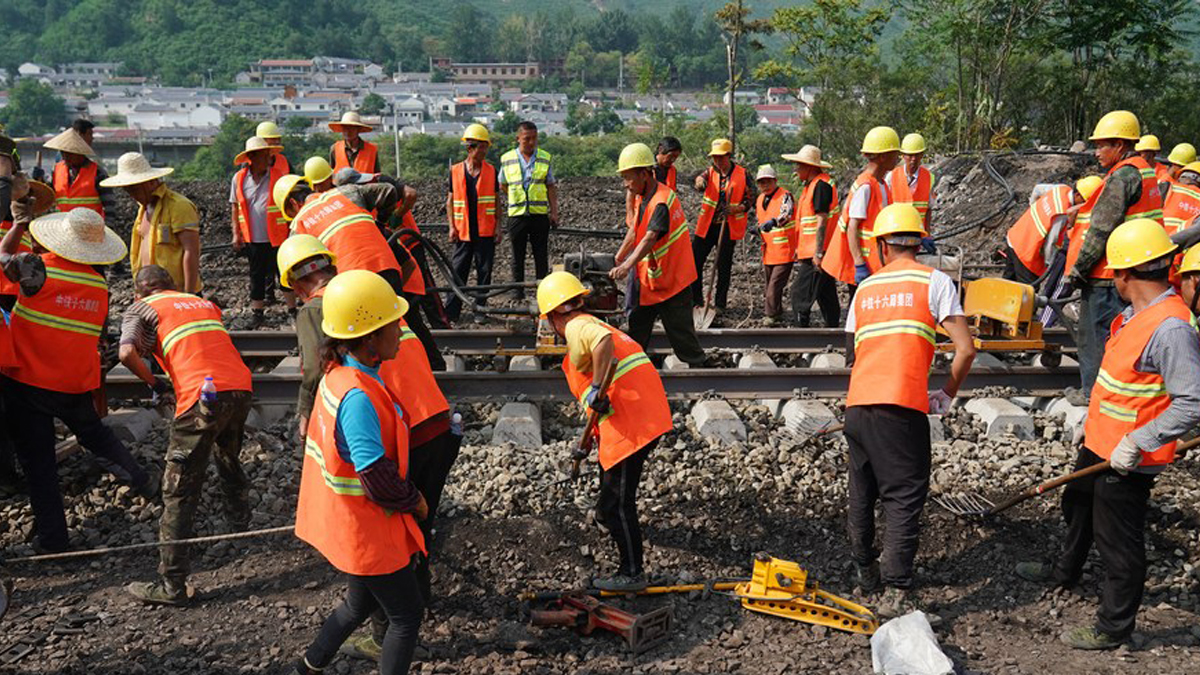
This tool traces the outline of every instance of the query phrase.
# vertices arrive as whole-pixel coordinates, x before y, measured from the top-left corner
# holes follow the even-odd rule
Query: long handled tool
[[[717,311],[713,303],[717,274],[720,264],[721,252],[727,237],[728,226],[726,218],[722,217],[721,229],[719,233],[717,248],[717,255],[709,274],[708,285],[703,306],[694,309],[694,326],[696,330],[705,330],[711,326],[716,317]]]
[[[596,410],[590,410],[588,421],[572,454],[573,461],[570,480],[576,480],[580,474],[581,462],[589,455],[601,416]],[[603,374],[601,388],[602,395],[607,395],[609,388],[614,377],[618,360],[614,354]]]

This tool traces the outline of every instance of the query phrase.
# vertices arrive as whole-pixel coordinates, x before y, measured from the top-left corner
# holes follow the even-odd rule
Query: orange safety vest
[[[626,334],[611,325],[595,319],[612,334],[613,356],[617,364],[607,395],[611,403],[611,410],[600,418],[598,426],[599,444],[598,456],[601,467],[608,470],[664,434],[673,429],[672,415],[660,376],[641,346]],[[576,370],[568,354],[564,359],[562,368],[573,396],[583,404],[594,377],[593,372]]]
[[[362,269],[378,273],[388,269],[400,270],[400,265],[370,213],[355,204],[335,187],[327,192],[312,195],[296,215],[292,225],[293,234],[313,234],[337,256],[339,272]]]
[[[760,233],[763,239],[762,251],[763,265],[791,264],[795,259],[798,234],[796,212],[794,211],[785,223],[778,223],[774,229]],[[792,195],[785,188],[778,188],[769,204],[763,205],[767,195],[759,194],[756,206],[756,222],[760,225],[766,221],[778,217],[784,200]]]
[[[818,227],[818,215],[815,210],[813,202],[817,185],[822,182],[826,183],[831,187],[832,199],[828,214],[825,234],[821,251],[828,251],[836,228],[836,221],[840,208],[836,185],[831,177],[823,172],[806,183],[801,199],[797,205],[799,230],[797,244],[796,259],[800,260],[814,258],[816,250],[816,239]]]
[[[385,457],[397,463],[402,478],[408,476],[408,429],[395,392],[369,375],[351,366],[337,366],[326,373],[320,383],[307,433],[295,528],[297,537],[315,547],[337,569],[347,574],[369,576],[390,574],[404,568],[417,551],[425,552],[425,541],[413,515],[392,512],[369,499],[352,463],[343,458],[336,445],[337,411],[346,394],[354,388],[367,394],[380,421]]]
[[[273,170],[277,167],[281,167],[283,174],[291,173],[290,170],[290,164],[286,157],[280,152],[273,155],[271,165]]]
[[[436,381],[423,345],[405,321],[400,319],[401,334],[399,348],[396,358],[383,362],[379,372],[381,378],[396,395],[409,419],[410,426],[414,427],[439,414],[448,411],[449,405]]]
[[[1156,179],[1159,183],[1166,182],[1173,183],[1174,181],[1170,173],[1170,167],[1161,162],[1156,162],[1154,168]]]
[[[863,184],[870,185],[870,196],[866,217],[859,227],[859,241],[855,243],[859,248],[870,270],[874,273],[884,266],[873,237],[873,226],[878,213],[882,210],[887,189],[885,183],[876,179],[871,173],[864,171],[856,179],[849,192],[850,200]],[[841,212],[837,227],[839,236],[832,238],[822,262],[822,269],[828,274],[850,285],[854,284],[855,264],[850,249],[851,244],[848,240],[849,208]]]
[[[105,277],[88,265],[73,262],[48,252],[41,255],[46,269],[46,281],[42,288],[32,296],[19,295],[12,317],[11,329],[16,365],[3,370],[8,377],[32,386],[63,393],[74,394],[92,391],[100,385],[100,361],[97,347],[108,311],[109,294]]]
[[[677,190],[677,174],[675,166],[672,164],[667,170],[666,179],[664,183],[666,185],[673,190]]]
[[[638,306],[654,305],[669,299],[691,285],[697,278],[694,256],[691,248],[687,221],[677,194],[665,185],[659,183],[654,194],[650,199],[635,229],[635,242],[640,242],[645,238],[653,213],[659,204],[666,204],[670,215],[670,229],[637,264],[637,273],[639,285]],[[639,195],[634,198],[634,214],[639,213],[643,197]]]
[[[890,186],[892,203],[911,203],[921,215],[927,230],[928,230],[928,217],[929,203],[934,177],[931,171],[923,166],[918,166],[916,189],[909,189],[908,177],[905,168],[902,164],[895,167],[890,174]]]
[[[852,370],[846,406],[892,404],[928,413],[928,377],[935,351],[936,320],[929,306],[929,287],[933,269],[908,259],[898,259],[885,266],[860,284],[853,299],[855,316],[855,359]]]
[[[58,161],[53,169],[52,180],[59,211],[65,212],[77,208],[88,208],[104,216],[105,214],[96,183],[97,169],[96,163],[90,161],[79,169],[74,181],[70,180],[68,167],[65,161]]]
[[[0,312],[0,368],[12,366],[16,364],[16,360],[13,345],[11,331],[8,321],[8,317],[2,312]]]
[[[333,168],[334,173],[343,168],[352,167],[361,173],[376,173],[377,145],[363,140],[363,146],[356,156],[353,165],[349,162],[346,150],[346,140],[340,140],[334,143],[333,149],[335,161]]]
[[[476,180],[475,190],[477,199],[476,214],[479,237],[493,237],[495,233],[497,197],[497,172],[494,166],[485,161],[481,166],[479,175]],[[466,161],[451,166],[452,208],[453,225],[459,241],[470,241],[466,179]]]
[[[1074,191],[1069,185],[1056,185],[1039,197],[1035,202],[1008,231],[1006,237],[1007,242],[1025,268],[1039,276],[1046,271],[1047,266],[1043,253],[1043,248],[1054,219],[1067,213],[1072,204]],[[1067,228],[1060,232],[1056,246],[1061,245],[1062,239],[1066,234]]]
[[[19,286],[18,282],[10,280],[6,275],[0,272],[0,296],[8,295],[15,296],[19,294]],[[32,239],[27,229],[18,245],[17,253],[24,253],[32,251]],[[0,222],[0,241],[6,235],[13,225],[13,221],[8,220]]]
[[[1172,295],[1132,316],[1127,325],[1123,315],[1118,315],[1113,321],[1098,375],[1092,390],[1085,430],[1085,446],[1103,459],[1109,459],[1114,449],[1123,437],[1148,423],[1169,407],[1171,400],[1161,374],[1140,372],[1135,368],[1147,344],[1162,321],[1172,316],[1196,326],[1194,319],[1181,297]],[[1171,442],[1149,453],[1143,453],[1141,466],[1168,465],[1174,460],[1176,443]]]
[[[218,391],[252,391],[251,374],[222,324],[221,311],[215,304],[198,296],[172,291],[164,291],[142,299],[155,311],[158,318],[156,350],[154,356],[172,381],[176,400],[176,417],[183,415],[199,401],[199,392],[207,377],[211,376]]]
[[[1140,172],[1142,181],[1140,199],[1126,208],[1125,220],[1137,218],[1150,218],[1162,224],[1163,220],[1162,202],[1154,170],[1139,156],[1135,155],[1121,161],[1112,167],[1106,175],[1104,183],[1083,206],[1077,215],[1074,226],[1071,231],[1065,269],[1069,272],[1074,268],[1083,244],[1090,227],[1092,210],[1095,204],[1108,185],[1108,178],[1121,167],[1132,166]],[[1112,279],[1113,274],[1112,270],[1107,270],[1107,258],[1103,255],[1088,273],[1089,278]]]
[[[238,226],[244,241],[248,243],[252,242],[250,221],[248,215],[250,211],[248,200],[244,192],[243,180],[249,171],[249,166],[245,166],[235,175],[235,195],[238,207]],[[268,239],[271,245],[277,247],[289,236],[289,226],[281,217],[280,209],[271,197],[268,201],[266,213]],[[273,189],[277,180],[287,174],[286,162],[277,162],[269,167],[269,189],[273,195]]]
[[[1173,234],[1185,229],[1186,225],[1200,214],[1200,188],[1180,183],[1173,185],[1164,202],[1163,211],[1163,224],[1168,234]]]
[[[720,176],[715,167],[710,166],[706,173],[706,186],[696,230],[696,238],[702,238],[706,236],[717,206],[719,195]],[[734,164],[727,181],[725,194],[727,205],[740,204],[743,200],[747,187],[747,177],[744,167]],[[727,237],[733,241],[741,240],[744,236],[749,215],[744,213],[740,215],[727,215],[728,232]]]

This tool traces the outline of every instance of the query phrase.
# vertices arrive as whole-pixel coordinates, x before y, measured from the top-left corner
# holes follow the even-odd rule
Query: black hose
[[[438,265],[452,292],[474,313],[495,314],[515,314],[527,316],[532,314],[527,310],[519,310],[484,307],[478,305],[477,298],[473,295],[469,296],[462,288],[467,285],[455,275],[451,261],[444,251],[432,240],[426,237],[417,230],[410,228],[401,228],[392,233],[388,240],[389,245],[399,237],[415,240],[425,246],[428,251],[432,252],[434,260]],[[508,290],[498,290],[485,294],[485,298],[500,294]]]
[[[981,159],[985,170],[991,178],[1005,190],[1007,194],[1005,201],[997,208],[981,217],[944,231],[939,232],[932,237],[935,241],[943,240],[977,228],[1006,212],[1010,206],[1016,202],[1016,196],[1013,188],[995,169],[991,162],[991,156],[987,153],[981,153]]]

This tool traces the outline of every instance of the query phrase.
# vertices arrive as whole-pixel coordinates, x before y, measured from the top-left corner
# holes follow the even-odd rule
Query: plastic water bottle
[[[216,404],[217,400],[217,390],[212,376],[207,376],[200,389],[200,402],[205,405],[210,407]]]
[[[451,416],[450,423],[450,428],[451,434],[461,437],[463,435],[462,424],[462,417],[461,413],[456,412]]]

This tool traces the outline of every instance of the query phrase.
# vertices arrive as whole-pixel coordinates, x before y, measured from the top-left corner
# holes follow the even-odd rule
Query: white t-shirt
[[[863,220],[867,218],[869,204],[871,197],[871,183],[864,183],[852,194],[848,214],[848,218]],[[881,196],[881,208],[887,206],[889,202],[887,190],[884,190]]]
[[[931,274],[928,295],[928,303],[936,324],[940,325],[946,318],[964,315],[959,295],[952,279],[942,271],[934,269]],[[849,333],[856,332],[856,321],[857,291],[855,297],[852,301],[847,316],[845,331]]]
[[[243,189],[246,196],[249,209],[251,243],[269,242],[267,211],[268,205],[271,198],[270,181],[270,171],[265,172],[260,180],[256,180],[251,172],[247,171],[242,182]],[[229,200],[231,204],[237,204],[237,173],[231,180],[230,196]]]

